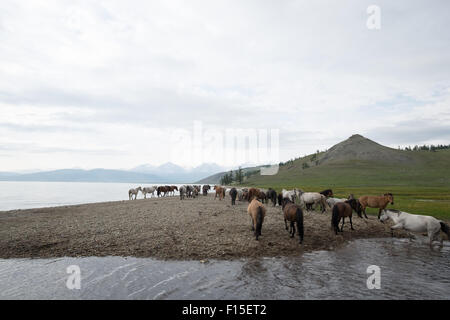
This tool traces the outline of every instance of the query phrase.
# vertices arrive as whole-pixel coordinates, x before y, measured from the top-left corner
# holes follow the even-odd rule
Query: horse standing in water
[[[357,211],[357,203],[355,199],[351,199],[344,202],[338,202],[333,206],[332,213],[331,225],[334,230],[336,235],[340,232],[343,232],[343,229],[345,217],[349,217],[351,228],[351,230],[354,230],[352,223],[352,213],[354,209],[360,218],[362,218],[361,213]],[[342,225],[339,231],[339,222],[342,217]]]
[[[130,189],[128,193],[129,195],[129,200],[133,200],[133,194],[134,196],[134,200],[138,199],[137,198],[137,196],[140,190],[142,193],[142,189],[143,188],[139,187],[135,189]]]
[[[254,234],[257,241],[258,239],[261,234],[262,226],[266,212],[264,205],[255,198],[253,198],[249,205],[247,209],[247,211],[250,216],[252,220],[252,231],[254,231]]]
[[[303,212],[300,206],[294,203],[288,198],[284,198],[282,204],[282,208],[284,215],[285,228],[288,230],[287,221],[290,221],[290,227],[289,232],[292,239],[295,234],[295,223],[297,223],[297,229],[299,237],[299,243],[302,244],[304,235]]]
[[[231,204],[234,205],[235,205],[235,203],[237,195],[237,189],[233,187],[230,191],[229,193],[231,198]]]
[[[379,208],[378,219],[380,219],[381,212],[386,208],[388,204],[394,205],[394,198],[392,194],[393,193],[387,193],[382,196],[362,196],[358,199],[361,206],[361,209],[366,219],[368,219],[368,218],[365,211],[367,207],[374,208]]]
[[[398,229],[402,229],[413,232],[427,232],[430,247],[432,246],[432,242],[439,239],[439,235],[441,230],[446,234],[450,241],[450,227],[446,223],[431,216],[410,214],[411,213],[404,212],[397,210],[383,210],[383,213],[380,219],[381,223],[391,218],[395,225],[391,226],[391,234],[393,237],[393,230]],[[443,241],[442,236],[440,240],[442,246]]]

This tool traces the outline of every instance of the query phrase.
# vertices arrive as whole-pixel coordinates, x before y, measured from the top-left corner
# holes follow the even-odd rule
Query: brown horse
[[[300,206],[294,203],[288,198],[284,198],[282,202],[282,208],[284,215],[285,228],[288,230],[287,221],[290,221],[290,227],[289,232],[292,239],[295,234],[295,223],[297,223],[297,227],[299,238],[300,245],[303,241],[304,232],[303,219],[303,212]]]
[[[159,186],[157,189],[157,195],[158,197],[162,196],[166,196],[166,193],[169,191],[167,186]]]
[[[215,199],[216,199],[218,195],[219,196],[219,200],[222,200],[225,196],[225,188],[224,188],[220,186],[214,186],[214,190],[216,191],[215,195]]]
[[[339,202],[334,205],[332,211],[331,225],[334,229],[337,236],[338,232],[343,232],[343,229],[345,217],[349,217],[351,226],[351,230],[354,230],[352,223],[352,213],[354,209],[357,212],[359,217],[362,218],[361,214],[357,211],[358,207],[357,200],[351,199],[344,202]],[[339,222],[342,217],[342,225],[340,231],[339,228]]]
[[[254,234],[257,241],[259,239],[258,238],[261,234],[262,226],[266,212],[264,205],[255,198],[253,198],[249,205],[247,209],[248,214],[249,214],[252,220],[252,231],[254,231]]]
[[[259,198],[260,189],[256,188],[250,188],[248,191],[248,202],[251,202],[254,197]]]
[[[261,191],[260,190],[258,197],[259,201],[260,199],[263,204],[266,203],[267,203],[267,196],[265,192]]]
[[[173,185],[169,187],[169,194],[171,191],[172,195],[174,195],[175,190],[178,191],[178,187]]]
[[[389,203],[394,204],[394,198],[392,194],[393,193],[387,193],[382,196],[362,196],[358,199],[361,206],[361,209],[366,219],[368,219],[368,218],[365,211],[367,207],[374,208],[379,208],[378,219],[380,219],[380,215],[382,210],[384,210]]]

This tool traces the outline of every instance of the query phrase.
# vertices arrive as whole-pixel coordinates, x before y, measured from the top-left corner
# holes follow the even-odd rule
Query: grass
[[[440,219],[450,220],[450,150],[442,150],[435,152],[421,151],[413,152],[416,161],[406,164],[373,162],[369,161],[347,161],[339,163],[329,163],[302,169],[302,163],[308,162],[311,156],[299,159],[290,164],[281,167],[277,175],[271,176],[254,175],[243,183],[247,186],[266,188],[271,187],[278,191],[282,189],[300,188],[306,191],[321,191],[328,188],[332,188],[336,197],[347,197],[351,192],[357,197],[364,195],[380,195],[387,192],[394,193],[394,205],[388,207],[412,213],[430,215]],[[367,213],[378,214],[378,209],[368,209]]]

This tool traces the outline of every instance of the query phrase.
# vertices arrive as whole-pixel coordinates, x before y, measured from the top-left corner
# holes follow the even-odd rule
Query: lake
[[[128,200],[128,190],[139,186],[166,185],[164,184],[154,184],[150,183],[146,184],[130,183],[99,183],[77,182],[28,182],[0,181],[0,211],[19,209],[24,209],[70,205],[100,202]],[[139,193],[138,198],[143,198],[142,193]],[[166,184],[171,185],[181,186],[181,184]]]

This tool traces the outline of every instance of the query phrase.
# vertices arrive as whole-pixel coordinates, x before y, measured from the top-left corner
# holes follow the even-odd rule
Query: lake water
[[[161,184],[115,183],[94,183],[72,182],[28,182],[0,181],[0,211],[46,207],[81,204],[99,202],[128,200],[128,189],[140,186],[144,187],[149,187],[153,185],[166,185]],[[143,198],[142,193],[139,193],[138,198]],[[167,184],[171,185],[182,186],[179,184]]]
[[[430,250],[429,246],[420,242],[403,239],[387,238],[381,239],[355,240],[335,251],[322,251],[304,254],[300,257],[279,258],[245,259],[230,261],[211,261],[204,263],[197,261],[164,261],[142,258],[101,257],[45,259],[0,259],[0,299],[268,299],[450,299],[450,243],[446,241],[443,248]],[[366,269],[372,264],[380,267],[381,289],[368,290],[366,282],[369,276]],[[80,281],[81,289],[68,289],[66,285],[69,275],[66,268],[71,265],[79,266],[81,273]]]

